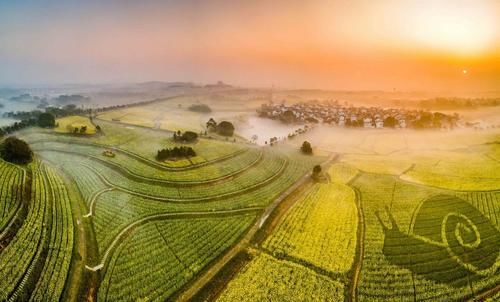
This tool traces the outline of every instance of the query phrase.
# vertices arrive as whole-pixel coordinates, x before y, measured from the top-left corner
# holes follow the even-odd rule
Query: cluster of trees
[[[73,104],[68,104],[61,108],[55,107],[46,107],[43,111],[39,110],[25,111],[15,111],[7,112],[3,113],[3,117],[21,120],[33,119],[37,119],[43,113],[49,113],[57,117],[62,117],[72,115],[80,115],[87,114],[90,110],[79,108]]]
[[[26,119],[28,120],[23,120],[19,122],[14,122],[13,124],[0,128],[0,137],[2,137],[9,134],[14,132],[28,127],[35,126],[37,125],[37,120],[35,119]]]
[[[420,114],[420,118],[410,122],[413,128],[419,129],[436,128],[440,128],[444,124],[453,127],[455,126],[458,119],[458,116],[452,116],[448,115],[438,112],[423,112]]]
[[[73,134],[85,134],[87,130],[87,126],[81,126],[80,128],[76,127],[74,127],[73,132]]]
[[[193,104],[188,108],[190,111],[204,113],[209,113],[213,111],[211,109],[208,105],[204,104]]]
[[[14,122],[13,124],[0,128],[0,138],[6,135],[25,128],[34,126],[38,126],[44,128],[50,128],[55,126],[55,118],[52,114],[48,113],[39,113],[36,117],[32,117],[24,119],[19,122]]]
[[[0,156],[6,161],[18,164],[26,164],[32,161],[33,157],[33,153],[29,145],[25,141],[21,140],[14,136],[12,136],[5,139],[0,146]]]
[[[210,118],[208,122],[206,124],[207,130],[210,131],[218,133],[219,135],[226,136],[233,136],[235,130],[234,126],[231,122],[227,121],[223,121],[219,123],[218,123],[212,118]]]
[[[180,130],[173,134],[173,137],[174,141],[179,142],[194,142],[198,138],[198,134],[194,132],[190,131],[186,131],[183,133],[182,134]]]
[[[179,146],[181,147],[167,148],[158,151],[156,158],[157,160],[162,161],[169,159],[185,157],[192,157],[196,156],[196,152],[190,147],[184,146]]]

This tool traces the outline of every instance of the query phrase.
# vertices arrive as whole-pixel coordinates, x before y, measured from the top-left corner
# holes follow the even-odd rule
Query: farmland
[[[241,108],[228,101],[238,99],[237,93],[226,101],[210,102],[213,96],[187,96],[98,113],[92,120],[102,130],[84,135],[50,129],[30,128],[18,131],[16,136],[28,142],[34,153],[34,161],[26,166],[0,161],[0,276],[1,300],[92,300],[103,301],[146,300],[156,301],[175,300],[241,301],[460,301],[482,297],[495,300],[500,282],[500,175],[498,134],[494,131],[478,135],[456,132],[453,141],[440,133],[426,134],[431,145],[421,143],[422,132],[361,132],[318,127],[296,138],[266,146],[259,146],[240,137],[226,139],[218,135],[202,135],[191,143],[173,140],[173,130],[203,131],[207,116],[201,113],[187,112],[186,103],[209,103],[216,117],[248,112],[254,103]],[[188,146],[196,150],[196,156],[159,161],[156,156],[158,149]],[[302,154],[298,147],[306,139],[313,144],[313,155]],[[69,116],[57,121],[71,123],[89,119]],[[310,175],[315,165],[321,165],[320,177]]]
[[[74,133],[75,129],[79,132],[82,127],[86,127],[85,132],[81,134],[91,135],[96,133],[96,128],[94,124],[87,117],[77,116],[70,116],[62,118],[56,120],[56,127],[53,131],[60,133]]]
[[[24,298],[38,300],[42,297],[81,298],[91,295],[102,301],[122,300],[127,297],[164,300],[177,295],[242,238],[270,203],[312,169],[313,165],[323,162],[327,157],[310,157],[286,146],[264,148],[213,138],[201,138],[191,144],[197,151],[197,157],[181,163],[160,162],[155,159],[156,150],[165,146],[174,147],[180,144],[172,141],[172,132],[145,128],[124,126],[118,123],[99,121],[102,132],[85,136],[60,134],[44,129],[30,129],[21,131],[18,135],[29,143],[35,152],[36,161],[24,168],[1,162],[6,182],[2,191],[9,203],[2,204],[5,214],[5,225],[9,226],[17,212],[22,213],[20,229],[13,227],[1,253],[3,269],[1,273],[10,276],[3,280],[4,299]],[[145,287],[138,281],[146,277],[156,280]],[[11,263],[16,256],[21,257],[14,269]],[[87,280],[82,284],[71,284],[72,280]],[[31,183],[32,190],[25,190],[25,182]],[[31,192],[31,197],[23,198],[24,191]],[[78,216],[74,217],[72,211],[80,207]],[[109,149],[115,156],[104,156]],[[53,278],[69,281],[54,283]],[[63,185],[65,181],[73,182],[72,186]],[[145,140],[149,149],[143,148]],[[97,282],[97,274],[103,277]],[[19,250],[26,251],[19,256]]]

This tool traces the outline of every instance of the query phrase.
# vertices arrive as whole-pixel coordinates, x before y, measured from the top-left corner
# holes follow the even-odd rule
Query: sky
[[[76,83],[101,83],[159,81],[189,81],[204,83],[219,81],[244,86],[295,88],[317,88],[343,90],[451,91],[485,91],[500,90],[500,1],[490,0],[409,1],[405,0],[298,1],[294,0],[205,1],[8,1],[0,0],[0,85],[34,85]]]

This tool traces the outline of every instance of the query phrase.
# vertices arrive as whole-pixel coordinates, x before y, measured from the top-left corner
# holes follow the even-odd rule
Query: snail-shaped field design
[[[388,261],[393,264],[405,267],[425,278],[459,287],[467,284],[468,280],[491,276],[497,272],[500,264],[500,233],[492,223],[479,211],[469,203],[455,196],[445,195],[438,195],[425,200],[415,211],[409,234],[401,232],[395,220],[389,212],[391,227],[387,227],[376,212],[385,234],[383,252]]]

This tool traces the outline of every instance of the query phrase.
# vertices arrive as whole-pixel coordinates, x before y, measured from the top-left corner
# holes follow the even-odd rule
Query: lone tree
[[[5,139],[0,146],[0,154],[3,159],[9,162],[20,164],[26,164],[32,161],[33,156],[33,152],[29,146],[25,141],[21,140],[14,136],[12,136]]]
[[[311,145],[308,141],[304,141],[300,149],[301,149],[301,151],[305,154],[312,154],[312,149]]]
[[[322,167],[320,165],[316,165],[313,167],[313,171],[312,176],[314,179],[317,179],[319,176],[322,170]]]
[[[210,118],[208,122],[206,124],[207,130],[210,131],[215,131],[217,126],[217,125],[216,121],[212,118]]]
[[[313,172],[314,174],[318,174],[321,173],[322,169],[321,165],[315,165],[313,168]]]
[[[55,116],[50,113],[41,113],[38,118],[38,126],[44,128],[51,128],[55,126]]]
[[[235,129],[232,123],[227,121],[221,121],[217,126],[217,133],[224,136],[232,136],[234,132]]]

